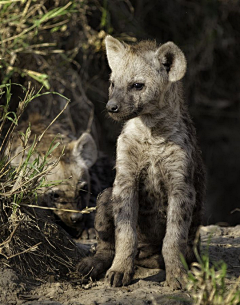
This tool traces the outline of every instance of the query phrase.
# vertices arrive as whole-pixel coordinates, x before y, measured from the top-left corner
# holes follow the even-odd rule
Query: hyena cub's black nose
[[[73,213],[70,217],[71,220],[73,224],[75,224],[81,221],[82,221],[83,217],[84,216],[80,213]]]
[[[106,107],[108,111],[108,112],[115,113],[119,112],[119,108],[116,101],[114,100],[109,100],[106,106]]]

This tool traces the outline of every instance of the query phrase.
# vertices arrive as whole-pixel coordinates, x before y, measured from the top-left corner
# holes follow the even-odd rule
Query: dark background
[[[159,42],[174,41],[185,53],[188,63],[188,70],[183,82],[185,87],[185,96],[190,108],[190,112],[195,124],[199,141],[208,173],[207,196],[204,218],[205,225],[220,222],[235,225],[240,223],[240,212],[231,213],[235,208],[240,207],[240,126],[240,12],[240,1],[181,1],[131,1],[132,6],[128,6],[127,2],[119,1],[109,3],[110,19],[112,25],[117,31],[113,35],[121,37],[121,33],[126,33],[138,39],[155,39]],[[88,90],[96,106],[96,113],[110,138],[112,147],[114,146],[116,133],[113,137],[112,123],[100,113],[104,106],[101,102],[107,102],[107,97],[100,98]],[[98,86],[99,80],[93,83]],[[100,83],[106,80],[104,76]],[[132,14],[130,8],[134,9]]]
[[[93,104],[96,118],[92,128],[100,148],[110,156],[114,158],[115,145],[121,126],[108,118],[105,107],[108,97],[108,80],[110,71],[107,64],[104,47],[104,38],[107,33],[128,43],[143,39],[154,39],[160,43],[171,41],[175,42],[185,53],[188,64],[187,74],[184,78],[185,95],[197,132],[208,174],[207,197],[205,206],[204,223],[209,224],[219,223],[233,225],[240,224],[240,211],[231,212],[240,206],[240,89],[240,0],[207,0],[193,1],[187,0],[165,1],[154,1],[146,0],[124,1],[75,1],[78,9],[69,19],[67,30],[62,33],[51,33],[45,30],[42,35],[46,41],[54,41],[68,56],[72,50],[77,50],[70,62],[56,55],[19,54],[16,62],[19,66],[49,74],[51,89],[61,92],[72,100],[69,110],[62,119],[74,129],[77,135],[83,130]],[[61,99],[55,97],[51,99],[46,97],[36,101],[34,106],[30,105],[28,112],[37,111],[46,116],[53,117],[63,105]],[[14,73],[12,79],[23,84],[27,83],[28,77]],[[48,8],[67,3],[69,1],[43,1]],[[35,38],[36,44],[41,35]],[[26,114],[22,119],[28,119]],[[15,96],[20,94],[18,89]],[[1,75],[3,79],[4,70]]]

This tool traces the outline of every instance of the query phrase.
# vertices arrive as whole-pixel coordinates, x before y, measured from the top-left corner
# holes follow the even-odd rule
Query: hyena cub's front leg
[[[106,279],[109,284],[115,287],[128,285],[131,281],[134,273],[134,261],[137,249],[137,235],[136,231],[138,211],[138,195],[136,189],[133,187],[127,186],[127,180],[122,176],[124,175],[119,175],[119,179],[125,181],[125,188],[119,188],[118,178],[115,181],[115,186],[113,189],[113,194],[112,199],[115,228],[115,256],[111,267],[108,271],[106,275]]]
[[[165,237],[164,238],[162,252],[164,259],[166,271],[166,284],[174,289],[184,288],[185,284],[185,279],[184,275],[186,272],[180,258],[180,254],[182,254],[184,258],[188,258],[189,254],[188,240],[189,236],[189,231],[192,220],[193,209],[196,204],[195,195],[196,192],[193,183],[192,178],[186,173],[181,172],[181,168],[176,171],[168,174],[172,182],[172,187],[169,192],[168,203],[167,224]]]
[[[105,273],[112,263],[114,255],[114,228],[111,199],[112,195],[112,188],[108,188],[99,195],[97,199],[97,212],[95,218],[95,227],[97,238],[98,243],[96,253],[93,257],[86,257],[78,264],[77,268],[80,274],[90,277],[93,279],[98,279],[104,273]]]

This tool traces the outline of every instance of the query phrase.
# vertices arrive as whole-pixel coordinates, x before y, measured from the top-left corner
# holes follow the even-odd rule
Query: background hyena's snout
[[[83,214],[81,213],[71,213],[70,218],[71,222],[74,224],[76,224],[82,221],[83,219]]]
[[[116,100],[112,99],[110,99],[107,104],[106,107],[108,112],[114,113],[118,113],[119,111],[119,106]]]

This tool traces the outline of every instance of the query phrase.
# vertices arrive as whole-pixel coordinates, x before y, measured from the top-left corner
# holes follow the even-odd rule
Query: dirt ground
[[[0,305],[12,305],[16,304],[35,305],[101,305],[105,304],[124,305],[130,304],[137,305],[151,304],[155,305],[159,304],[163,305],[166,304],[170,305],[175,304],[192,304],[190,296],[185,291],[171,291],[168,287],[164,287],[165,272],[162,270],[156,270],[136,267],[135,277],[132,284],[126,287],[120,288],[112,288],[105,285],[104,281],[92,282],[82,285],[77,282],[66,282],[51,280],[48,282],[31,282],[27,279],[22,278],[5,264],[0,263]],[[209,253],[211,261],[217,261],[224,260],[228,266],[227,286],[229,287],[235,283],[237,277],[240,276],[240,225],[233,227],[224,227],[212,226],[202,227],[201,232],[202,249],[206,249],[209,242]]]

